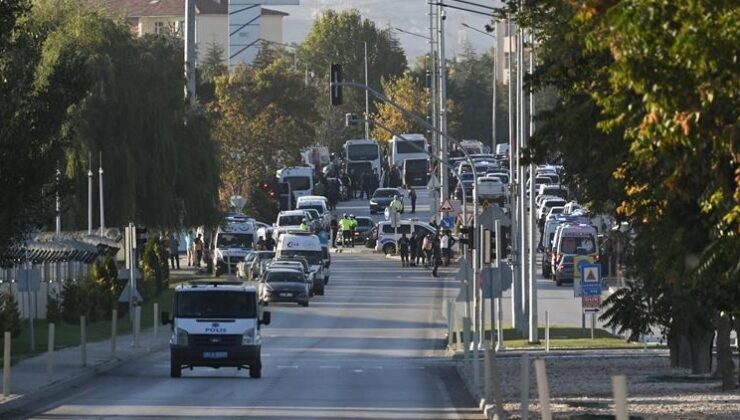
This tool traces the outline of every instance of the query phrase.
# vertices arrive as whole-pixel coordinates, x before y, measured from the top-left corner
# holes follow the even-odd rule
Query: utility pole
[[[524,333],[528,310],[527,300],[528,296],[527,290],[528,260],[527,238],[529,226],[527,215],[527,196],[526,191],[527,169],[521,161],[523,154],[523,150],[528,147],[525,126],[525,118],[524,65],[524,29],[518,24],[517,50],[518,62],[517,71],[518,79],[517,92],[519,99],[517,103],[518,115],[518,135],[520,147],[518,151],[519,160],[518,164],[520,183],[521,187],[519,191],[520,209],[520,237],[521,251],[520,255],[521,267],[521,275],[518,280],[520,283],[521,298],[520,305],[523,321],[520,327],[520,332]]]
[[[491,132],[492,138],[492,146],[491,153],[495,153],[497,144],[496,137],[496,122],[497,100],[497,83],[496,64],[498,45],[498,34],[497,30],[498,26],[498,22],[497,19],[494,23],[494,34],[497,35],[495,39],[494,47],[492,51],[492,128]]]
[[[100,206],[99,210],[100,216],[100,236],[104,236],[105,225],[104,212],[104,204],[103,183],[103,179],[102,156],[102,151],[99,154],[99,169],[98,174],[99,172],[99,202]]]
[[[536,232],[535,227],[537,226],[535,210],[535,189],[534,176],[536,168],[533,162],[530,165],[530,187],[529,191],[530,221],[529,244],[529,343],[535,343],[539,341],[538,337],[537,288],[536,261]],[[535,106],[533,89],[529,89],[529,136],[531,139],[535,129],[534,122]],[[534,49],[534,36],[531,28],[529,32],[530,37],[529,64],[529,75],[533,74],[535,54]]]
[[[438,83],[437,74],[437,46],[435,41],[436,37],[436,17],[434,4],[430,2],[429,7],[429,44],[430,48],[429,57],[429,64],[430,110],[430,123],[434,129],[438,129],[438,116],[437,87]],[[434,130],[430,130],[430,143],[432,146],[432,153],[436,156],[441,156],[438,150],[441,142],[440,138]],[[440,195],[438,191],[434,189],[432,196],[432,200],[431,208],[434,219],[440,221],[438,212]],[[440,163],[440,173],[447,170]],[[432,176],[437,176],[433,173]]]
[[[184,54],[185,76],[186,81],[185,94],[186,99],[193,103],[195,99],[196,90],[195,69],[195,21],[195,0],[185,0],[185,50]]]
[[[55,239],[59,240],[61,235],[61,208],[60,197],[59,193],[61,173],[59,169],[57,169],[56,174],[56,182],[55,205]],[[29,291],[30,294],[30,288]]]
[[[365,139],[370,139],[370,124],[369,120],[370,116],[369,111],[369,93],[367,90],[365,93]],[[368,72],[368,54],[367,43],[365,40],[364,45],[364,71],[365,85],[369,87]]]
[[[92,155],[93,154],[89,153],[88,168],[88,222],[88,235],[92,235],[93,231],[93,183],[92,160]]]
[[[439,56],[439,78],[440,82],[439,91],[439,129],[443,134],[439,139],[439,155],[441,161],[448,161],[448,144],[445,137],[447,134],[447,92],[446,88],[447,80],[445,46],[445,32],[444,25],[446,17],[444,7],[444,2],[440,1],[438,5],[438,34]],[[439,169],[440,173],[441,199],[446,201],[449,197],[449,182],[447,169],[441,166]]]
[[[508,80],[508,111],[509,133],[509,150],[510,184],[513,188],[511,196],[511,232],[512,254],[514,262],[511,300],[512,326],[517,330],[521,323],[520,313],[518,304],[520,297],[519,283],[517,280],[521,271],[521,264],[518,253],[520,248],[518,231],[520,223],[519,217],[518,194],[520,183],[518,167],[518,135],[515,124],[519,121],[515,117],[516,98],[513,91],[516,83],[514,68],[516,62],[513,55],[515,50],[512,21],[510,17],[507,17],[507,25],[508,50],[507,59],[509,75]]]

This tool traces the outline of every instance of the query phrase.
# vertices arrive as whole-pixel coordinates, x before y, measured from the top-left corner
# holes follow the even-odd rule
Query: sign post
[[[594,340],[595,321],[595,317],[601,306],[602,283],[601,268],[600,264],[583,264],[579,267],[581,282],[581,288],[580,293],[582,301],[582,306],[584,313],[589,312],[591,316],[591,339]]]

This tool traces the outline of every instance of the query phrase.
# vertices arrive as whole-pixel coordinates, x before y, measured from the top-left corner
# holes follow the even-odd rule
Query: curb
[[[24,394],[9,398],[0,402],[0,417],[10,411],[21,409],[35,402],[49,397],[63,390],[80,385],[98,375],[109,371],[133,359],[150,354],[168,347],[168,343],[160,343],[133,353],[125,357],[110,359],[97,364],[97,365],[84,368],[78,373],[63,379],[57,380],[42,387]]]

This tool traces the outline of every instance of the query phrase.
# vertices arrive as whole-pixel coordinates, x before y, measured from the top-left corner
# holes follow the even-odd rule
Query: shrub
[[[145,247],[141,263],[143,278],[139,290],[145,300],[160,295],[163,290],[167,288],[169,275],[168,256],[168,249],[166,241],[162,241],[156,237],[150,238]]]
[[[9,331],[11,332],[11,337],[15,338],[19,336],[21,332],[21,316],[15,296],[11,291],[8,291],[0,293],[0,328],[2,332]]]
[[[62,319],[62,309],[61,302],[57,293],[53,292],[48,295],[47,300],[46,315],[46,319],[48,323],[52,323],[59,324]]]

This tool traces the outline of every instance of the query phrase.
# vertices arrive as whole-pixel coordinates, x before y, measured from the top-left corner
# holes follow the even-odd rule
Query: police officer
[[[402,214],[404,210],[404,207],[402,199],[401,201],[399,195],[395,195],[389,206],[390,208],[395,210],[398,213]]]
[[[307,219],[303,218],[305,219],[302,219],[302,222],[300,226],[300,230],[303,231],[308,231],[308,228]]]
[[[351,229],[352,223],[347,214],[345,213],[342,218],[339,222],[339,228],[342,232],[342,243],[343,247],[347,247],[351,240]]]
[[[350,221],[350,227],[351,245],[354,249],[355,243],[355,234],[358,223],[354,215],[352,214],[351,213],[349,217]]]

